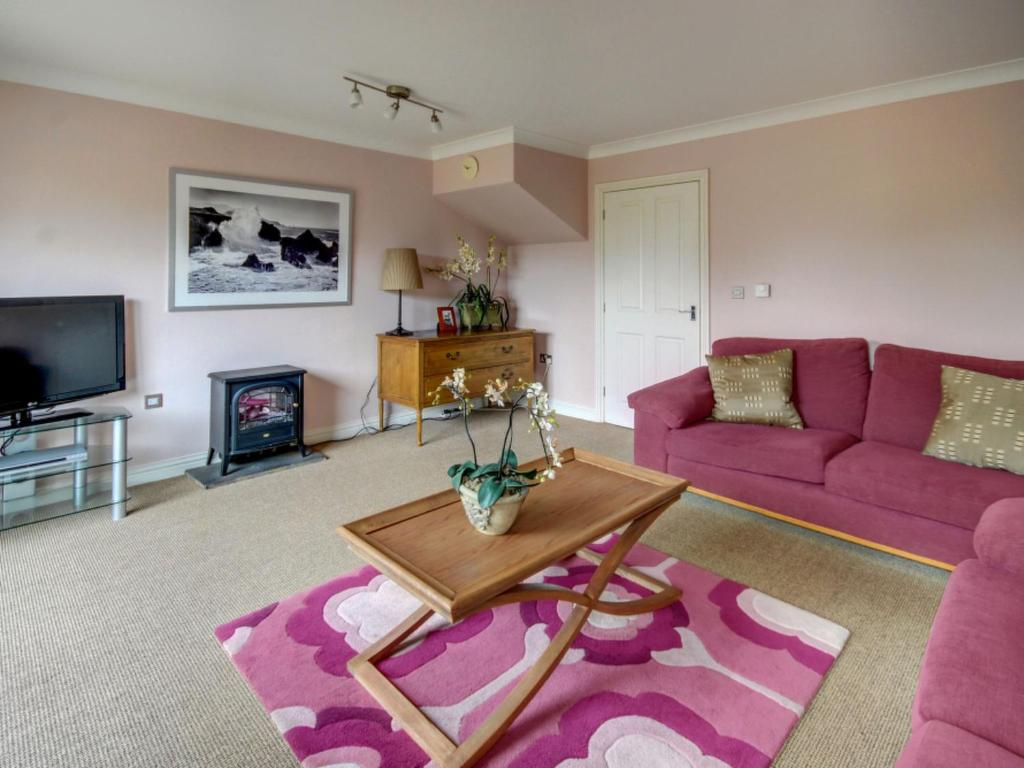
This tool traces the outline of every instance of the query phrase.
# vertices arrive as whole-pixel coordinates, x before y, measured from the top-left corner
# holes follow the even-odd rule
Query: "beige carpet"
[[[340,523],[445,487],[445,468],[467,452],[459,423],[427,423],[428,445],[417,450],[411,428],[323,447],[331,460],[204,491],[185,477],[135,488],[134,514],[115,524],[103,510],[0,533],[0,764],[3,768],[215,766],[219,768],[296,765],[287,748],[212,636],[213,626],[359,565],[333,531]],[[776,765],[785,768],[879,768],[892,765],[906,737],[920,658],[946,577],[942,572],[853,546],[690,495],[647,532],[646,543],[834,620],[852,630],[851,640]],[[614,427],[564,419],[561,442],[629,459],[633,433]],[[496,445],[502,425],[500,414],[482,417],[479,443]],[[534,444],[525,433],[517,445],[521,456],[535,455]]]

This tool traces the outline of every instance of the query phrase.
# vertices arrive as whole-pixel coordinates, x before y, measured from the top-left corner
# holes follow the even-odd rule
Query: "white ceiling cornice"
[[[135,84],[93,77],[79,73],[46,69],[20,63],[0,60],[0,80],[46,88],[180,113],[356,147],[423,159],[431,159],[431,151],[407,146],[403,143],[369,139],[326,128],[322,125],[304,120],[211,102],[188,95],[159,90]]]
[[[590,146],[587,157],[591,159],[601,158],[782,124],[930,96],[1020,80],[1024,80],[1024,58],[1010,61],[847,93],[692,126]]]
[[[437,160],[512,143],[520,144],[561,154],[585,159],[588,155],[588,148],[580,144],[513,126],[433,146],[431,150],[432,159]]]
[[[575,157],[594,159],[633,152],[919,98],[1024,79],[1024,58],[867,89],[652,134],[587,146],[513,126],[433,146],[428,150],[410,146],[404,142],[373,139],[348,134],[308,121],[205,101],[189,95],[154,89],[135,84],[98,78],[78,73],[40,68],[16,62],[0,61],[0,79],[192,115],[362,148],[422,159],[436,160],[512,143],[517,143]]]

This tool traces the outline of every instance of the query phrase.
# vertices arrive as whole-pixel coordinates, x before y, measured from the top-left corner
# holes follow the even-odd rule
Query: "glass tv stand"
[[[0,426],[0,444],[4,444],[7,455],[15,457],[14,466],[8,461],[0,470],[0,530],[11,528],[86,510],[109,506],[113,520],[124,519],[130,497],[127,488],[127,421],[132,414],[123,407],[89,408],[87,413],[75,413],[67,417],[11,426]],[[76,456],[70,459],[52,458],[63,447],[77,447]],[[109,443],[96,442],[108,435]]]

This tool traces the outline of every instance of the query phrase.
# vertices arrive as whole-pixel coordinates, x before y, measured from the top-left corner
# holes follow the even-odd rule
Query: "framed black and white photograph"
[[[171,170],[170,311],[345,304],[351,301],[351,240],[352,195],[348,191],[177,170]]]

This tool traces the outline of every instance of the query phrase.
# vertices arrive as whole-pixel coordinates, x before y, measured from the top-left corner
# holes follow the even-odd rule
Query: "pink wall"
[[[514,151],[514,169],[515,181],[528,191],[567,224],[581,237],[586,235],[588,227],[588,209],[587,192],[588,164],[586,160],[524,145],[516,144]]]
[[[479,164],[477,176],[469,180],[462,174],[462,161],[464,154],[448,157],[433,162],[433,190],[435,194],[455,192],[498,184],[510,183],[514,181],[514,144],[508,144],[468,153],[477,158]]]
[[[308,368],[307,431],[358,420],[361,401],[376,372],[375,333],[395,326],[396,296],[378,290],[379,270],[385,247],[416,246],[424,260],[454,255],[456,231],[483,242],[484,234],[433,199],[431,162],[109,101],[0,82],[0,143],[4,160],[0,178],[0,259],[3,296],[104,293],[124,293],[128,302],[128,391],[102,398],[103,403],[126,405],[136,414],[128,430],[136,466],[205,450],[208,430],[209,371],[287,362]],[[225,173],[292,182],[344,187],[354,191],[353,301],[352,306],[167,313],[168,231],[168,170],[172,167]],[[423,292],[406,294],[406,325],[414,328],[434,325],[434,308],[450,299],[447,285],[427,277]],[[164,392],[164,409],[143,411],[142,394]],[[366,413],[375,419],[374,401]]]
[[[591,206],[596,183],[709,168],[710,182],[711,335],[821,336],[844,335],[984,355],[1024,359],[1024,106],[1024,81],[926,98],[590,161]],[[555,357],[550,379],[555,399],[595,407],[594,303],[595,299],[593,243],[581,245],[515,247],[510,289],[524,319],[554,331],[548,343]],[[771,282],[771,299],[752,299],[753,282]],[[746,285],[747,299],[730,300],[732,285]]]

